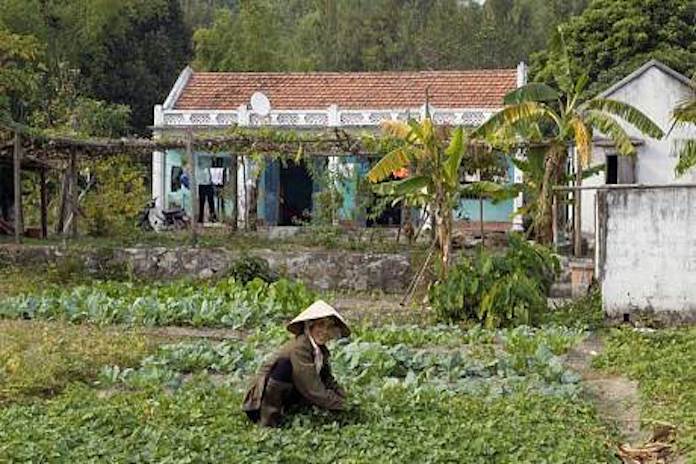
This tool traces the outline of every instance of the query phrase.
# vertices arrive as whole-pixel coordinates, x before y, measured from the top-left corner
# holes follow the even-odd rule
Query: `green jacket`
[[[264,418],[277,413],[282,415],[282,411],[287,404],[292,391],[296,391],[306,401],[317,406],[332,410],[343,410],[345,405],[345,394],[336,381],[332,374],[329,362],[329,350],[324,346],[319,346],[323,353],[323,367],[318,375],[314,362],[314,349],[308,337],[302,334],[282,346],[268,362],[263,365],[246,394],[242,408],[248,414],[258,413],[264,426],[273,424],[266,424]],[[270,373],[276,363],[279,359],[289,359],[292,365],[292,385],[270,379]]]

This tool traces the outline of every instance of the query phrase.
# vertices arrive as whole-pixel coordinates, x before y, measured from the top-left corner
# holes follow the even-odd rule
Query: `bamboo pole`
[[[13,157],[13,173],[14,195],[14,227],[15,243],[21,243],[21,238],[23,231],[22,200],[21,195],[21,151],[22,147],[21,136],[19,132],[15,131]]]
[[[41,238],[46,239],[48,235],[48,224],[47,213],[48,203],[47,192],[46,173],[46,169],[42,168],[40,172],[40,197],[41,219]]]
[[[193,150],[193,133],[190,129],[186,131],[186,153],[190,168],[190,176],[191,198],[192,206],[191,204],[192,217],[190,222],[191,232],[191,238],[194,245],[197,241],[197,236],[198,206],[198,185],[196,175],[197,170],[195,153]]]

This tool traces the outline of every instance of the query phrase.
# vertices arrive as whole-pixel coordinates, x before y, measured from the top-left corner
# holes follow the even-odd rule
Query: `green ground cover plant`
[[[595,410],[578,395],[578,380],[558,362],[558,357],[582,336],[582,330],[556,327],[491,330],[441,326],[434,328],[404,327],[405,336],[396,336],[398,326],[389,327],[381,337],[378,327],[356,327],[354,337],[333,343],[332,356],[335,374],[350,393],[348,410],[337,415],[314,409],[298,410],[280,429],[267,430],[251,425],[239,408],[248,380],[264,358],[288,336],[282,326],[256,330],[243,340],[210,341],[192,340],[161,345],[134,365],[105,363],[93,383],[76,382],[54,398],[12,404],[0,410],[0,461],[23,462],[80,462],[99,461],[132,462],[316,462],[320,463],[445,462],[616,462],[611,451],[612,434],[597,417]]]
[[[631,329],[613,330],[608,338],[604,353],[595,359],[594,366],[612,372],[626,375],[630,378],[638,381],[641,398],[641,420],[649,426],[657,421],[665,422],[676,426],[676,438],[679,448],[686,456],[686,462],[696,462],[696,328],[686,328],[655,331],[638,331]]]

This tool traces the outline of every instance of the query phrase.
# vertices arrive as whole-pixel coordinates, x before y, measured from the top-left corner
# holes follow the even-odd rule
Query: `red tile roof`
[[[253,92],[261,91],[268,97],[274,109],[322,109],[334,104],[340,108],[353,109],[417,108],[425,102],[425,88],[429,86],[430,102],[435,108],[494,108],[502,106],[503,95],[516,87],[516,69],[499,69],[494,70],[396,72],[366,72],[344,73],[331,72],[311,73],[246,73],[194,72],[175,104],[174,109],[236,109],[242,104],[248,103]]]

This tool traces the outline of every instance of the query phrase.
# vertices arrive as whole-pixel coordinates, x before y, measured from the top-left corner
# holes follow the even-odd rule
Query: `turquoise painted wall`
[[[341,219],[347,221],[354,221],[360,223],[364,221],[364,218],[355,216],[361,212],[355,211],[356,205],[357,184],[358,180],[364,176],[369,169],[369,163],[365,160],[361,160],[358,157],[352,156],[341,159],[340,163],[344,163],[352,168],[354,175],[342,182],[338,187],[343,197],[343,203],[339,213]]]
[[[279,161],[275,161],[262,172],[259,184],[258,217],[270,226],[278,223],[278,209],[277,194],[279,186],[280,166]],[[191,193],[184,185],[176,192],[171,192],[171,176],[173,167],[181,167],[185,154],[179,150],[167,150],[165,160],[165,207],[183,206],[187,212],[191,215]],[[365,218],[355,218],[355,212],[357,185],[357,176],[364,176],[369,168],[369,163],[356,157],[347,157],[340,162],[350,163],[354,168],[356,175],[355,179],[345,182],[339,187],[343,195],[343,204],[339,213],[342,220],[362,222]],[[493,204],[490,200],[484,200],[484,221],[501,222],[510,222],[514,207],[514,203],[512,199]],[[463,199],[455,212],[455,218],[479,221],[479,199]],[[197,152],[198,168],[200,170],[211,166],[213,155],[206,152]],[[214,155],[224,159],[224,166],[228,167],[231,161],[228,154],[223,153]],[[230,201],[225,201],[225,212],[228,216],[233,209]],[[514,165],[509,164],[509,178],[511,183],[513,177]],[[315,193],[319,185],[315,185]]]
[[[494,203],[489,200],[484,200],[483,205],[483,218],[484,222],[511,222],[514,209],[514,199]],[[459,206],[455,212],[455,217],[460,220],[468,219],[472,221],[479,221],[480,217],[480,203],[478,199],[462,199]],[[508,163],[508,175],[509,183],[512,183],[514,176],[514,164]]]

